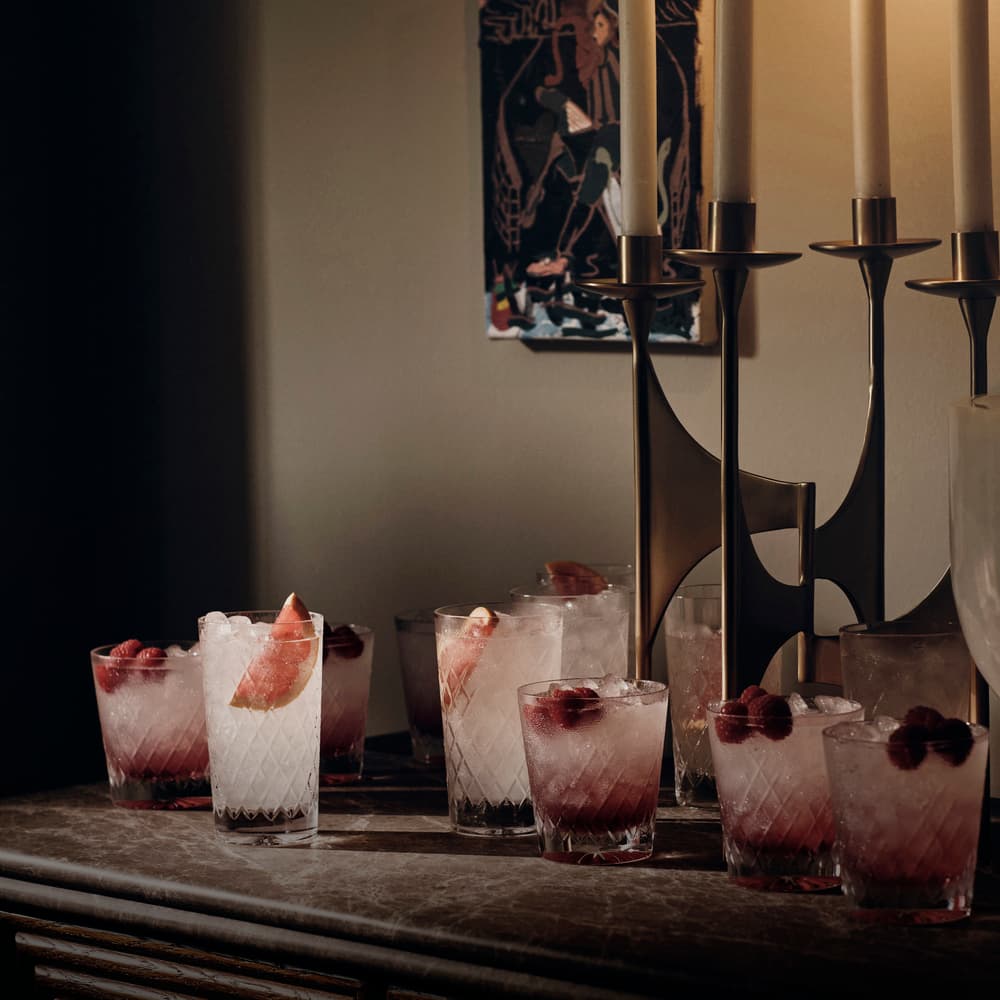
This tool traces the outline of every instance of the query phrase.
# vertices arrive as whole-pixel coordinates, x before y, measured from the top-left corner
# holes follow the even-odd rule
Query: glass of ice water
[[[668,605],[665,626],[667,671],[671,692],[670,704],[676,801],[683,806],[717,806],[716,787],[706,717],[706,705],[720,699],[722,681],[721,586],[714,584],[684,586],[679,589]]]
[[[969,718],[970,696],[973,689],[975,667],[960,629],[931,630],[905,620],[871,625],[853,624],[840,628],[840,648],[844,695],[861,703],[869,720],[881,715],[902,717],[910,707],[921,705],[935,708],[947,717]]]
[[[575,676],[603,676],[607,674],[624,675],[628,666],[629,625],[632,602],[632,593],[626,586],[611,584],[595,594],[559,594],[546,583],[533,583],[512,588],[508,596],[517,603],[550,605],[561,613],[563,618],[563,643],[562,654],[563,672]]]
[[[395,617],[396,636],[414,760],[423,764],[441,766],[444,762],[443,737],[435,639],[434,610],[418,610],[400,612]]]
[[[454,828],[462,834],[507,836],[534,833],[534,823],[518,709],[517,687],[535,680],[560,678],[563,621],[558,609],[542,603],[495,603],[487,605],[459,605],[440,608],[435,612],[437,654],[450,819]]]
[[[281,611],[213,612],[199,619],[199,632],[204,670],[205,705],[212,776],[212,799],[217,831],[228,841],[273,846],[310,839],[317,833],[322,673],[321,668],[323,617],[288,602]]]

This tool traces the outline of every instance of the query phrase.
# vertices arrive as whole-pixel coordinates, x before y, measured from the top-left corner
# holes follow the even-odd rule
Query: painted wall
[[[377,634],[370,733],[400,729],[405,722],[392,625],[392,613],[409,607],[494,598],[550,557],[621,562],[631,549],[631,364],[627,355],[533,353],[518,343],[487,342],[482,331],[477,5],[469,0],[380,0],[366,4],[324,0],[260,2],[248,22],[247,169],[252,379],[256,597],[270,604],[294,589],[332,618],[370,624]],[[834,511],[851,481],[862,439],[867,395],[866,305],[857,266],[808,252],[808,242],[849,238],[852,172],[847,1],[757,0],[755,121],[759,248],[804,251],[802,261],[758,275],[746,310],[755,325],[755,350],[741,365],[743,465],[767,476],[816,481],[820,522]],[[950,253],[944,248],[897,262],[887,304],[888,614],[902,614],[930,590],[947,564],[946,404],[967,392],[967,341],[956,305],[905,290],[903,279],[949,275]],[[952,223],[947,6],[935,0],[888,0],[892,163],[900,236],[948,236]],[[668,353],[656,361],[661,380],[676,411],[698,440],[718,451],[719,356]],[[845,600],[822,598],[819,625],[829,629],[850,619]],[[780,543],[766,545],[768,564],[788,574],[792,563]],[[994,136],[1000,141],[1000,72],[994,73]],[[993,7],[994,48],[1000,47],[1000,9]],[[1000,365],[995,338],[991,366]]]

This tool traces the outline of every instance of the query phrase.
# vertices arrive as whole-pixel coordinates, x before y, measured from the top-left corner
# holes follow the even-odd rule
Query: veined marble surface
[[[741,982],[741,989],[779,985],[787,989],[855,985],[877,975],[912,984],[960,980],[963,986],[1000,982],[1000,893],[995,876],[980,877],[971,920],[944,927],[897,928],[862,925],[850,920],[845,900],[836,893],[797,895],[756,892],[731,885],[724,872],[718,819],[712,811],[660,808],[655,857],[648,863],[605,868],[575,867],[541,860],[534,837],[502,841],[458,836],[449,830],[444,791],[440,783],[414,784],[368,783],[363,788],[326,790],[321,795],[320,834],[312,845],[276,848],[231,846],[216,838],[211,811],[142,812],[114,808],[101,784],[18,797],[0,801],[0,876],[424,954],[599,985],[655,992],[658,986]]]

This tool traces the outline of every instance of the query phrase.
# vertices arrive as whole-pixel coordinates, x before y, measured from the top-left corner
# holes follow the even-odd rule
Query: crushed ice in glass
[[[787,702],[792,715],[799,716],[809,714],[815,714],[815,709],[812,709],[804,698],[798,692],[793,692],[787,698]]]
[[[814,699],[814,703],[819,710],[825,714],[839,714],[849,712],[856,708],[856,703],[848,699],[842,697],[829,695],[817,695]]]

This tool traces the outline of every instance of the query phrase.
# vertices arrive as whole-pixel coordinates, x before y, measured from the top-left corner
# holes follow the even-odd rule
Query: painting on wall
[[[629,336],[620,303],[576,288],[575,280],[617,275],[617,237],[621,231],[619,62],[617,0],[480,0],[485,248],[484,291],[487,335],[497,339],[520,339],[534,345],[628,343]],[[703,109],[698,102],[699,0],[655,0],[657,45],[657,131],[658,219],[665,246],[700,247],[701,147]],[[704,344],[698,293],[661,302],[653,324],[650,344]],[[698,277],[696,268],[666,261],[664,278]]]

